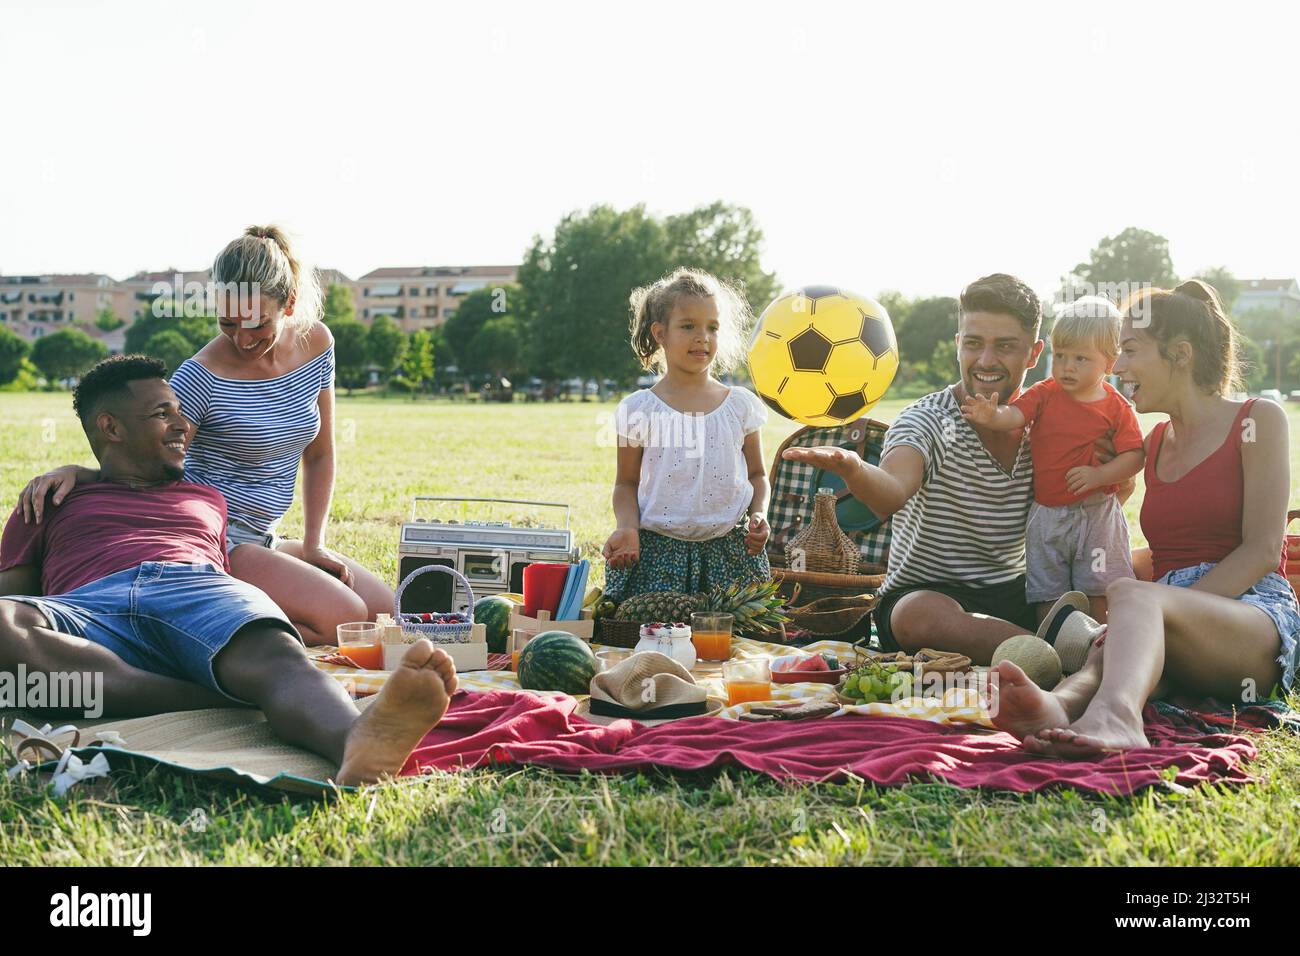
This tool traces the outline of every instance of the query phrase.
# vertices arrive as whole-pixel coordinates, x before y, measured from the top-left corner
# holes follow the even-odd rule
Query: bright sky
[[[313,261],[356,277],[377,266],[519,262],[534,233],[548,233],[565,212],[603,202],[671,214],[719,198],[751,207],[767,236],[764,263],[788,285],[830,281],[870,294],[892,287],[910,294],[954,294],[964,282],[990,271],[1014,271],[1044,293],[1101,238],[1133,224],[1168,236],[1178,272],[1224,263],[1242,278],[1300,276],[1300,120],[1295,69],[1300,18],[1294,5],[1159,3],[897,3],[884,7],[810,2],[466,3],[163,2],[7,3],[0,19],[0,82],[5,147],[0,153],[0,273],[98,271],[120,278],[140,269],[201,268],[248,223],[288,225]]]

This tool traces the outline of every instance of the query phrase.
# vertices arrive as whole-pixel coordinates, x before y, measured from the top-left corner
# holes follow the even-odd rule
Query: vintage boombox
[[[497,593],[523,593],[523,568],[534,563],[574,563],[579,559],[569,526],[569,506],[555,503],[500,499],[416,496],[412,503],[410,520],[402,525],[398,544],[399,580],[404,580],[412,571],[433,563],[455,569],[468,580],[476,598]],[[414,580],[403,593],[401,612],[467,611],[468,599],[463,587],[449,574],[424,574]],[[558,509],[564,511],[564,527],[553,527],[538,519],[536,509]],[[500,510],[506,505],[512,516],[509,520],[472,519],[467,516],[472,507],[482,514]],[[431,517],[417,516],[417,512],[433,501],[438,503],[438,513]],[[461,517],[451,518],[449,513],[459,510]]]

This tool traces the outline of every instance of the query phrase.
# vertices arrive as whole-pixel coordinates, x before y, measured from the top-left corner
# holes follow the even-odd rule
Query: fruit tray
[[[841,666],[835,669],[821,670],[805,670],[801,671],[790,669],[798,662],[805,659],[809,655],[789,655],[772,659],[770,674],[772,683],[783,684],[808,682],[838,685],[845,677],[848,668]]]

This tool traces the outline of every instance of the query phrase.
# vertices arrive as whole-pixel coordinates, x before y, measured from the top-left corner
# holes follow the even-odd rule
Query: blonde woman
[[[185,456],[185,479],[220,489],[228,505],[227,549],[233,576],[259,587],[283,609],[308,644],[333,644],[337,624],[368,619],[393,606],[393,592],[369,570],[325,547],[325,532],[335,478],[333,338],[319,319],[321,296],[313,271],[302,266],[279,228],[252,226],[223,249],[212,266],[220,333],[174,371],[170,382],[195,430]],[[65,465],[29,482],[19,499],[26,519],[40,522],[47,492],[53,491],[52,503],[58,505],[75,484],[101,480],[97,470]],[[303,541],[282,540],[275,527],[291,505],[301,462],[305,529]]]

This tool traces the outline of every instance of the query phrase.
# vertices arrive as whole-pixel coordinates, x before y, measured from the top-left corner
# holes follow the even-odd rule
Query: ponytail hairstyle
[[[1193,351],[1193,382],[1209,394],[1223,396],[1242,389],[1243,385],[1236,330],[1213,287],[1199,279],[1188,279],[1172,290],[1143,289],[1130,295],[1123,308],[1126,319],[1157,342],[1161,356],[1167,361],[1172,361],[1171,347],[1180,340],[1189,342]]]
[[[717,307],[719,316],[718,344],[712,370],[718,372],[728,372],[742,363],[745,352],[745,341],[753,321],[752,312],[739,285],[716,277],[701,270],[681,267],[650,285],[637,288],[630,295],[630,332],[633,351],[644,370],[663,372],[666,367],[662,348],[654,336],[653,327],[657,322],[666,328],[673,307],[680,299],[692,297],[712,299]]]
[[[215,259],[212,268],[212,281],[217,284],[256,284],[261,295],[276,300],[285,308],[293,299],[293,313],[285,319],[286,328],[303,337],[321,316],[322,297],[320,285],[315,270],[304,266],[295,255],[285,234],[278,226],[249,226],[240,237],[230,242]]]

